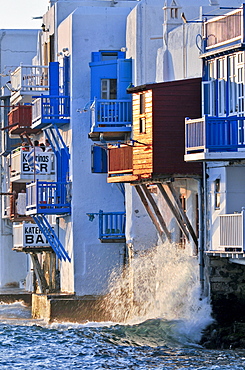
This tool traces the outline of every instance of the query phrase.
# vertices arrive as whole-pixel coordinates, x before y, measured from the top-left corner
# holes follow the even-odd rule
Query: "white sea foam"
[[[199,263],[197,258],[190,256],[188,249],[183,249],[176,245],[166,243],[134,258],[129,266],[124,271],[120,277],[116,271],[112,274],[110,286],[110,291],[103,304],[104,309],[110,314],[112,321],[124,323],[131,325],[138,324],[150,319],[162,319],[165,321],[174,322],[176,334],[187,337],[191,340],[196,341],[200,339],[202,330],[212,322],[211,313],[211,308],[206,298],[201,298],[201,293],[199,279]]]

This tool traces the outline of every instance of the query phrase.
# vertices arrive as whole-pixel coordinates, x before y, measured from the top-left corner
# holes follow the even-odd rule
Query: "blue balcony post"
[[[39,185],[38,187],[39,183],[39,180],[36,180],[35,188],[36,196],[35,203],[36,201],[36,209],[38,214],[40,209],[39,202],[40,204],[39,197]]]
[[[102,239],[103,237],[103,212],[101,209],[99,212],[99,239]]]
[[[59,96],[59,63],[57,62],[50,62],[49,65],[49,85],[50,105],[50,114],[57,118],[58,118],[59,114],[59,99],[56,97]],[[51,98],[51,96],[55,96],[55,98]]]

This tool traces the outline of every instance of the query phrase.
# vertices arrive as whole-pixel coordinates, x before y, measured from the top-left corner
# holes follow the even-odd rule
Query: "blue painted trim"
[[[71,214],[71,203],[68,199],[68,192],[67,188],[71,184],[67,182],[51,182],[41,181],[37,180],[36,183],[29,184],[26,188],[27,192],[27,199],[29,199],[28,192],[31,191],[29,188],[35,187],[36,194],[34,199],[30,199],[31,205],[27,201],[26,209],[29,215],[42,214]]]
[[[91,221],[93,220],[95,215],[99,215],[99,238],[101,241],[120,240],[125,240],[125,221],[126,213],[124,212],[104,212],[101,210],[97,213],[87,213]]]
[[[71,259],[60,241],[57,236],[55,232],[48,221],[45,216],[41,215],[34,215],[33,218],[40,229],[45,236],[54,251],[60,260],[65,260],[63,261],[69,260],[67,261],[71,262]]]
[[[215,117],[205,116],[203,121],[201,118],[199,122],[192,122],[192,120],[188,120],[186,123],[186,149],[187,153],[198,152],[202,152],[207,149],[211,152],[237,152],[239,148],[245,148],[245,144],[239,144],[238,120],[243,122],[243,126],[241,129],[243,132],[244,126],[245,117],[229,116],[231,117]]]

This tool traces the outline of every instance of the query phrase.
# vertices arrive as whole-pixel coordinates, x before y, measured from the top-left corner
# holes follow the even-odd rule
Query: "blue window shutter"
[[[64,90],[64,94],[65,96],[69,96],[70,94],[70,58],[69,56],[65,56],[64,59],[63,71],[63,75],[64,87],[63,85]]]
[[[59,63],[57,62],[50,62],[49,65],[49,86],[50,92],[49,90],[49,95],[59,95]]]
[[[102,148],[103,147],[93,145],[92,148],[92,172],[95,173],[107,173],[107,153],[106,149]]]
[[[130,59],[118,59],[117,67],[118,89],[118,99],[129,99],[129,95],[127,93],[127,88],[132,81],[132,60]]]

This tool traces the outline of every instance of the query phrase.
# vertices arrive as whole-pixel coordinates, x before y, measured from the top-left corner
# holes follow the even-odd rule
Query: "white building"
[[[42,32],[37,37],[38,49],[33,59],[33,67],[20,66],[11,75],[11,105],[20,104],[22,109],[24,104],[33,103],[32,123],[28,132],[32,139],[49,140],[54,154],[53,159],[41,158],[41,154],[36,155],[36,162],[45,168],[45,160],[49,160],[52,165],[49,172],[24,174],[20,171],[29,163],[21,150],[4,158],[4,169],[10,169],[8,181],[3,184],[2,192],[17,192],[20,200],[22,190],[27,192],[26,215],[14,214],[11,220],[18,223],[14,226],[15,248],[31,255],[32,263],[28,262],[27,289],[34,290],[30,271],[34,269],[38,283],[37,291],[42,293],[55,291],[82,296],[94,295],[99,296],[107,292],[109,276],[114,268],[121,270],[127,258],[128,250],[132,247],[135,251],[151,247],[160,242],[159,235],[150,219],[131,181],[123,187],[120,180],[107,182],[107,171],[105,164],[107,145],[120,142],[135,143],[136,136],[131,137],[131,95],[125,91],[132,82],[136,90],[130,90],[135,101],[155,87],[155,83],[164,82],[166,87],[172,81],[198,79],[202,77],[202,60],[198,57],[203,50],[201,26],[204,19],[223,12],[219,7],[240,5],[239,1],[203,1],[151,0],[132,1],[124,0],[116,2],[107,0],[71,1],[50,1],[50,8],[43,18]],[[188,218],[173,216],[162,199],[159,188],[152,198],[162,214],[167,211],[166,219],[173,241],[178,243],[182,240],[194,250],[197,244],[198,224],[197,209],[200,177],[169,172],[161,174],[161,181],[168,183],[171,178],[175,178],[175,193],[171,196],[181,197],[182,205],[177,207],[177,212],[185,210]],[[22,222],[29,217],[33,218],[39,227],[36,231],[36,239],[42,230],[47,241],[40,245],[36,242],[23,245],[21,232],[25,229]],[[14,108],[9,115],[20,131],[10,128],[11,136],[16,138],[18,134],[26,132],[26,126],[15,120]],[[14,282],[24,278],[24,269],[19,276],[12,275]],[[7,226],[9,234],[11,229],[10,221],[3,221]],[[9,236],[8,245],[11,250],[13,245]],[[17,255],[26,261],[25,254]],[[184,227],[189,219],[191,227]],[[110,175],[118,176],[114,169]],[[9,217],[4,205],[5,216]],[[23,138],[27,143],[29,135]],[[154,177],[154,185],[159,184]],[[61,278],[57,284],[57,274]],[[125,227],[125,208],[126,212],[126,232]],[[152,178],[147,185],[152,185]],[[26,229],[27,234],[33,229]]]
[[[9,87],[10,73],[21,63],[28,64],[32,64],[32,59],[35,55],[37,50],[37,40],[38,30],[15,30],[7,29],[0,32],[0,86],[2,86],[0,100],[1,98],[1,107],[0,111],[1,119],[1,127],[6,126],[6,120],[7,114],[10,109],[9,105],[10,92]],[[0,268],[0,286],[13,285],[25,278],[28,270],[27,263],[27,257],[23,254],[18,254],[12,251],[13,243],[12,224],[8,218],[1,218],[0,251],[1,249]],[[5,149],[10,150],[8,146],[8,136],[5,130],[1,130],[1,155],[6,155]],[[6,173],[3,166],[2,171],[1,180],[2,184],[6,184]],[[4,206],[2,203],[3,196],[0,197],[1,207],[1,211]],[[2,192],[7,191],[3,185]],[[5,104],[6,108],[2,108]]]

